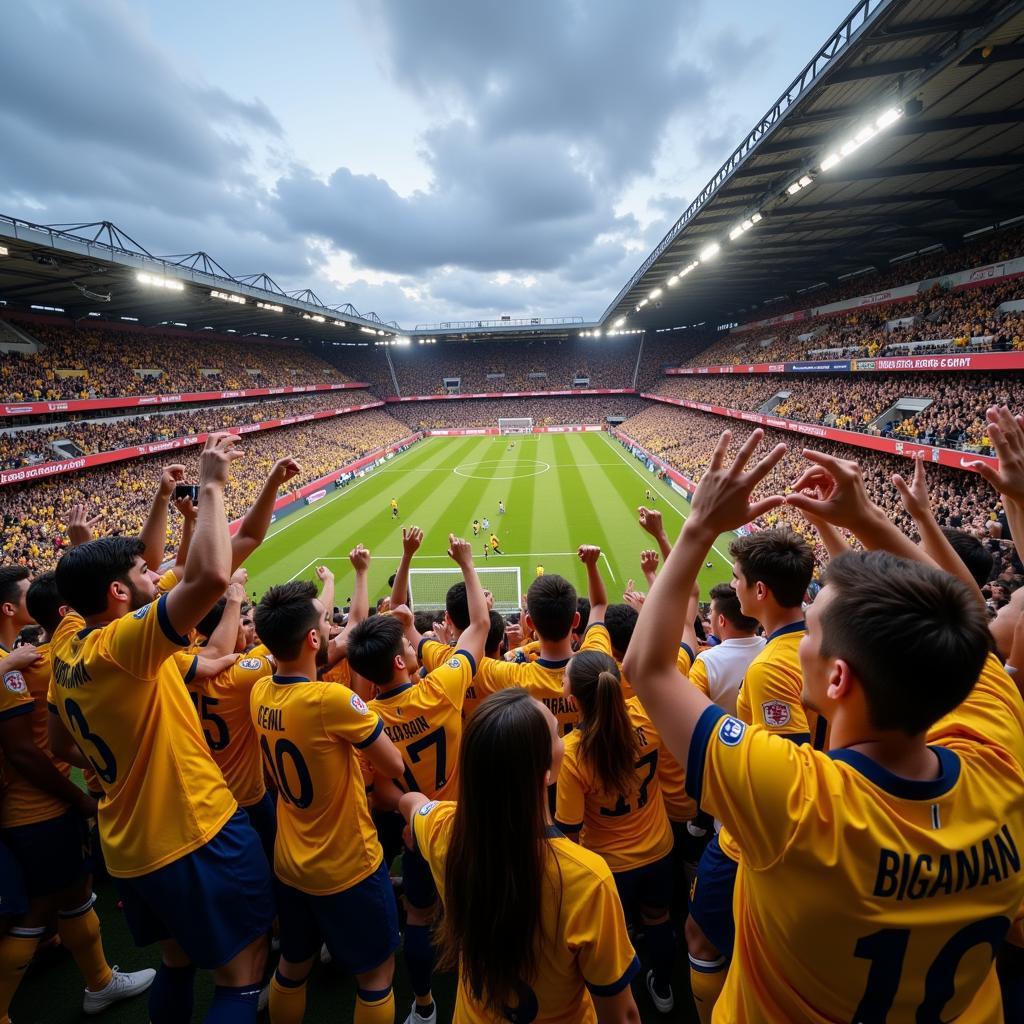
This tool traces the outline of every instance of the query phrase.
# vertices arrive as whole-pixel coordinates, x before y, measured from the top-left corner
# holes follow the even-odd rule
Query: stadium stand
[[[580,424],[601,424],[610,416],[616,419],[630,417],[648,403],[636,395],[606,395],[602,396],[569,396],[562,398],[490,399],[464,399],[389,404],[388,411],[416,430],[485,428],[495,427],[499,418],[531,417],[537,427]]]

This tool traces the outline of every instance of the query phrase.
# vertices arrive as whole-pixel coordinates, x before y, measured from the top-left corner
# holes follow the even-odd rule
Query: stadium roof
[[[955,248],[967,233],[1024,215],[1024,4],[1019,0],[862,0],[731,156],[601,315],[602,326],[661,328],[732,320],[761,304],[870,268],[882,269],[895,258],[940,245]],[[833,152],[841,159],[821,166]]]

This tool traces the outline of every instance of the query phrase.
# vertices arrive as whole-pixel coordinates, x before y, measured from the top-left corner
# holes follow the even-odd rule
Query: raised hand
[[[913,519],[918,522],[923,518],[931,515],[930,501],[926,476],[924,459],[916,458],[912,481],[909,485],[901,474],[893,474],[891,479],[899,494],[904,506]]]
[[[454,635],[452,631],[444,621],[440,621],[432,623],[432,631],[439,642],[450,645],[454,640]]]
[[[269,474],[271,478],[277,482],[278,488],[301,473],[301,466],[297,461],[290,457],[286,457],[276,461],[273,466]]]
[[[643,605],[646,596],[644,592],[635,590],[634,579],[629,579],[623,595],[624,602],[634,608],[639,612]]]
[[[1019,503],[1024,503],[1024,416],[1014,416],[1006,406],[993,406],[986,411],[987,432],[998,459],[997,468],[981,461],[961,461],[964,466],[978,473],[1004,498]]]
[[[664,533],[663,519],[660,511],[643,506],[639,506],[638,510],[640,527],[648,533],[657,538]]]
[[[400,622],[404,630],[408,630],[413,626],[414,620],[413,614],[407,605],[399,604],[390,609],[390,613]]]
[[[423,530],[414,526],[402,529],[402,543],[404,553],[410,557],[416,553],[420,547],[424,538],[424,534]]]
[[[67,522],[67,531],[71,546],[78,546],[92,540],[94,536],[94,528],[102,519],[101,514],[89,518],[87,507],[81,503],[71,506]]]
[[[371,558],[370,551],[361,544],[357,544],[348,555],[350,562],[357,573],[363,573],[367,572],[369,567]]]
[[[217,432],[209,436],[200,457],[200,485],[213,483],[224,487],[227,481],[231,463],[243,456],[243,451],[238,445],[239,436],[229,432]]]
[[[584,565],[589,566],[596,565],[601,554],[601,548],[594,545],[583,545],[579,547],[577,554],[579,559]]]
[[[161,495],[168,499],[172,494],[177,485],[185,482],[186,467],[181,464],[172,464],[163,468],[159,482],[158,488]]]
[[[197,507],[189,496],[184,496],[180,498],[172,498],[172,504],[185,519],[194,523],[197,517],[198,513]]]
[[[856,461],[838,458],[806,448],[802,454],[812,465],[793,485],[794,492],[784,499],[787,504],[835,526],[847,528],[854,532],[879,511],[868,497],[860,465]]]
[[[659,563],[659,556],[658,552],[652,549],[641,551],[640,560],[641,569],[645,578],[649,580],[656,574]]]
[[[329,581],[334,582],[335,577],[332,571],[327,566],[324,565],[316,567],[315,572],[317,577],[321,582],[325,584]]]
[[[462,568],[472,565],[472,545],[468,540],[457,537],[455,534],[449,534],[449,542],[448,555]]]

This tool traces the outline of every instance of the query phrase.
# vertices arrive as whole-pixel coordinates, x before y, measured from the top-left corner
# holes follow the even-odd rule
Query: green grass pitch
[[[486,566],[519,564],[524,589],[533,578],[536,564],[568,577],[585,594],[585,575],[573,552],[582,543],[598,543],[607,558],[601,564],[612,600],[617,600],[630,576],[642,590],[638,556],[651,540],[638,526],[636,511],[648,486],[656,492],[670,538],[675,539],[688,506],[683,497],[655,479],[616,442],[603,433],[518,436],[513,451],[504,437],[431,438],[422,442],[352,484],[275,523],[263,547],[249,560],[250,593],[290,578],[314,578],[314,566],[326,562],[336,574],[339,605],[348,596],[353,578],[346,554],[359,541],[372,551],[370,598],[383,596],[401,554],[401,526],[419,525],[427,534],[415,565],[434,568],[453,564],[444,556],[449,531],[469,535],[472,519],[488,516],[507,555],[487,560]],[[82,982],[69,955],[58,952],[52,961],[31,967],[11,1007],[15,1024],[73,1024],[81,1019]],[[133,946],[109,880],[95,884],[107,958],[127,970],[158,964],[156,948],[140,950]],[[310,985],[306,1021],[310,1024],[346,1024],[352,1020],[354,989],[352,980],[329,968],[317,967]],[[675,914],[680,943],[675,980],[676,1008],[670,1019],[684,1023],[697,1020],[691,1009],[681,915]],[[701,577],[702,594],[731,576],[727,536],[720,538]],[[148,1018],[144,997],[104,1012],[106,1024],[143,1024]],[[454,977],[438,975],[435,986],[440,1021],[450,1021],[454,1002]],[[412,998],[400,955],[396,967],[396,1021],[404,1021]],[[641,978],[633,988],[644,1021],[666,1020],[652,1008]],[[208,973],[198,977],[195,1020],[200,1020],[213,990]],[[399,501],[400,517],[392,521],[389,503],[393,496]],[[506,502],[506,516],[497,515],[498,499]],[[473,550],[481,554],[482,537]]]

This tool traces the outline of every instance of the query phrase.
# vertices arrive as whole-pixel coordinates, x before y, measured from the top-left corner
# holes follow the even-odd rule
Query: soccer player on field
[[[46,700],[50,677],[49,641],[11,651],[19,630],[31,621],[41,624],[49,637],[60,622],[60,606],[52,571],[29,585],[28,570],[19,566],[1,566],[0,573],[0,768],[5,784],[0,812],[0,840],[13,857],[12,876],[24,880],[29,904],[0,943],[0,1021],[6,1022],[9,1004],[46,928],[56,921],[62,944],[72,953],[86,983],[84,1012],[95,1013],[118,1001],[143,992],[151,985],[155,972],[149,969],[126,975],[111,969],[104,954],[88,862],[88,820],[96,814],[96,801],[68,779],[69,765],[55,761],[49,751]]]
[[[353,670],[376,686],[376,696],[368,705],[383,719],[385,732],[401,752],[405,768],[399,781],[404,791],[424,793],[428,799],[451,799],[458,787],[457,771],[458,755],[463,729],[463,705],[467,688],[483,656],[491,622],[486,599],[473,566],[470,542],[449,535],[449,555],[463,571],[470,620],[446,661],[421,679],[416,652],[421,640],[408,607],[397,605],[390,616],[372,616],[352,630],[347,640],[348,657]],[[434,959],[429,928],[436,908],[437,892],[425,862],[415,850],[407,850],[402,858],[407,918],[404,951],[415,997],[415,1008],[409,1013],[408,1024],[436,1024],[437,1014],[430,988]]]
[[[506,510],[503,500],[498,500],[498,509],[499,515],[504,515]]]
[[[392,518],[397,518],[399,514],[398,504],[396,498],[392,498],[390,502],[390,506],[391,510]]]
[[[216,986],[207,1022],[255,1021],[266,948],[265,937],[274,915],[270,873],[257,836],[232,795],[211,755],[172,655],[189,645],[188,633],[226,590],[231,570],[232,546],[224,510],[224,491],[231,463],[242,455],[234,434],[211,434],[200,457],[200,497],[195,530],[181,580],[170,592],[157,598],[156,575],[145,565],[143,541],[128,537],[104,537],[67,550],[56,567],[56,581],[61,596],[74,610],[64,617],[51,640],[52,677],[49,689],[51,748],[59,759],[74,758],[76,744],[95,770],[103,790],[98,812],[99,830],[108,871],[116,880],[128,925],[137,944],[161,943],[161,964],[149,995],[152,1024],[175,1024],[191,1016],[195,966],[212,970]]]
[[[640,1024],[629,983],[639,970],[611,872],[601,857],[567,840],[553,824],[544,793],[559,771],[563,744],[553,715],[521,690],[512,689],[488,697],[467,724],[460,753],[458,801],[431,801],[416,792],[401,797],[400,808],[409,822],[413,842],[428,864],[446,909],[438,931],[443,966],[459,970],[455,1020],[475,1024],[509,1019],[543,1024]]]
[[[673,835],[658,782],[659,736],[638,699],[624,700],[618,667],[613,656],[597,651],[576,653],[565,669],[565,692],[580,710],[579,726],[565,737],[563,758],[557,781],[556,823],[564,833],[603,857],[613,873],[626,918],[644,933],[652,965],[646,976],[647,989],[659,1013],[668,1013],[675,1007],[671,979],[676,943],[669,915],[673,886]]]
[[[535,577],[539,577],[545,575],[545,570],[543,564],[537,564],[535,571]]]
[[[481,526],[480,522],[477,518],[472,521],[472,531],[474,536],[478,536],[480,532]]]
[[[500,548],[500,542],[497,536],[492,533],[489,537],[489,543],[491,548],[495,554],[502,555],[503,553]]]
[[[394,1024],[394,998],[391,986],[399,937],[397,908],[387,866],[369,810],[358,754],[359,750],[385,779],[401,777],[403,765],[400,753],[383,731],[383,721],[342,682],[317,682],[318,669],[326,660],[332,608],[322,603],[312,581],[295,581],[267,589],[255,612],[256,629],[278,664],[276,673],[259,681],[251,692],[251,711],[266,766],[278,788],[278,827],[274,862],[278,907],[281,958],[271,984],[270,1013],[273,1024],[300,1024],[306,1007],[306,981],[323,942],[335,963],[356,977],[357,986],[355,1024]]]
[[[785,445],[745,469],[764,432],[755,430],[728,465],[726,431],[698,485],[682,535],[643,606],[625,666],[669,749],[687,766],[687,786],[705,809],[722,819],[742,851],[736,883],[736,937],[733,960],[714,1018],[723,1021],[792,1022],[943,1020],[999,1021],[999,991],[991,961],[1021,903],[1020,847],[1024,837],[1024,701],[990,651],[984,605],[963,582],[917,559],[925,557],[868,498],[857,464],[806,451],[814,467],[794,484],[794,494],[750,502],[750,492],[783,457]],[[746,724],[707,701],[694,687],[680,686],[671,637],[683,622],[676,595],[690,588],[715,538],[785,502],[850,531],[870,550],[844,554],[830,563],[824,588],[810,608],[799,652],[807,702],[831,722],[830,753],[784,740],[760,723]],[[1024,459],[1002,473],[1003,492],[1024,494]]]

